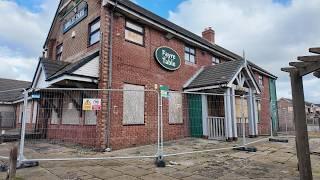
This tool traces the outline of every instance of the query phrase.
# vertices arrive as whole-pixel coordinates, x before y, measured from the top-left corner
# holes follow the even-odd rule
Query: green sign
[[[161,97],[166,98],[168,98],[168,95],[169,87],[164,85],[160,85],[160,87]]]
[[[158,48],[157,48],[155,52],[155,57],[157,61],[158,61],[161,66],[168,70],[172,70],[170,71],[176,70],[180,67],[181,63],[180,57],[179,56],[177,52],[171,48],[163,46]]]

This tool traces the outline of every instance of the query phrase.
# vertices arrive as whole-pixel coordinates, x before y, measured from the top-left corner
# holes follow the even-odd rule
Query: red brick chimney
[[[215,31],[210,27],[208,28],[206,28],[202,33],[202,38],[210,42],[210,43],[215,44]]]

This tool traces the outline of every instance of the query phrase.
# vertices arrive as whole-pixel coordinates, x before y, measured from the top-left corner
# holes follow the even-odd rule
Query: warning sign
[[[97,111],[101,110],[101,99],[92,99],[87,98],[83,99],[83,110],[86,111]]]

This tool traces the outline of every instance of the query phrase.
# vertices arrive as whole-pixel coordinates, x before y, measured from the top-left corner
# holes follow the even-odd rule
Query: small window
[[[258,123],[262,122],[261,121],[261,116],[262,118],[261,111],[261,101],[259,100],[257,100],[257,104],[258,116]]]
[[[61,44],[57,46],[56,49],[56,60],[60,61],[62,59],[63,45],[64,44]]]
[[[258,77],[258,81],[260,86],[263,86],[263,76],[259,75]]]
[[[135,23],[128,21],[126,21],[125,30],[125,39],[130,42],[140,45],[144,46],[144,28],[141,26]]]
[[[220,58],[216,57],[213,56],[212,59],[212,65],[218,64],[221,63]]]
[[[89,46],[99,42],[100,40],[100,19],[98,19],[89,24]]]
[[[135,85],[129,84],[125,84],[123,90],[124,88],[123,97],[123,124],[126,125],[139,125],[144,124],[144,105],[145,101],[144,86]]]
[[[185,61],[187,62],[189,62],[193,64],[197,63],[195,61],[195,49],[187,46],[185,48]]]

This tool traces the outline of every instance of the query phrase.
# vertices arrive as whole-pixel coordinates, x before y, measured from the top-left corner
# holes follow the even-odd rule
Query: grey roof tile
[[[48,79],[49,78],[60,70],[64,68],[68,65],[70,64],[70,63],[62,61],[58,61],[46,59],[41,59],[40,62],[42,64],[44,71],[46,79]]]
[[[9,79],[0,78],[0,102],[11,102],[19,99],[22,97],[22,93],[23,89],[26,89],[30,87],[31,83],[32,82]]]
[[[243,60],[240,60],[236,61],[230,61],[215,65],[206,67],[186,88],[187,89],[200,87],[216,85],[225,84],[229,83],[242,66],[243,66],[244,62]]]
[[[70,64],[68,64],[61,69],[52,74],[51,76],[47,78],[47,80],[51,80],[59,77],[66,74],[70,74],[75,71],[79,68],[81,67],[92,60],[99,55],[99,51],[96,52],[74,63]]]
[[[204,45],[228,56],[236,60],[241,60],[244,59],[240,56],[216,44],[213,44],[194,33],[191,32],[182,27],[175,24],[163,18],[144,8],[128,0],[118,0],[117,2],[122,5],[141,15],[150,19],[172,30],[192,39],[193,40]],[[260,67],[249,61],[248,60],[248,64],[258,69],[273,78],[277,77]]]

